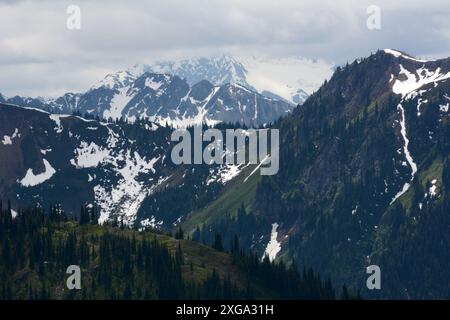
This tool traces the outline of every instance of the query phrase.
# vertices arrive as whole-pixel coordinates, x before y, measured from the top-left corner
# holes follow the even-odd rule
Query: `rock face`
[[[38,204],[42,206],[59,205],[67,212],[76,216],[82,206],[94,207],[100,213],[100,222],[118,220],[129,226],[162,228],[170,230],[179,218],[192,210],[200,208],[215,199],[225,184],[240,172],[240,168],[223,165],[174,165],[171,161],[171,152],[173,144],[170,138],[173,128],[160,126],[147,120],[138,120],[132,123],[117,121],[109,123],[77,116],[52,114],[39,109],[19,107],[14,105],[0,104],[0,199],[10,200],[15,210]],[[204,97],[208,93],[197,87],[192,94],[198,98]],[[153,201],[153,197],[157,197],[159,201]]]
[[[61,204],[67,211],[78,212],[81,204],[98,205],[102,222],[113,216],[122,215],[125,222],[131,223],[143,199],[163,181],[163,156],[165,151],[156,145],[157,137],[168,136],[162,133],[165,129],[147,123],[140,126],[136,124],[132,129],[116,124],[103,123],[93,120],[88,120],[75,116],[63,116],[51,114],[35,109],[27,109],[10,105],[0,105],[0,136],[4,137],[0,145],[0,194],[3,199],[10,199],[15,207],[24,206],[38,203],[42,205]]]

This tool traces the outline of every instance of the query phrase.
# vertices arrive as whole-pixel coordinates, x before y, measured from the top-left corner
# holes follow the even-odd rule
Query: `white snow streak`
[[[412,157],[408,148],[409,146],[409,140],[407,135],[406,122],[405,112],[404,109],[401,104],[400,105],[399,103],[398,108],[401,112],[402,117],[400,121],[401,128],[401,132],[404,142],[403,150],[405,154],[406,158],[406,159],[412,170],[411,177],[410,181],[413,181],[414,177],[417,172],[417,166]],[[390,204],[394,203],[394,202],[406,192],[407,192],[410,186],[410,183],[405,183],[402,189],[392,200]]]
[[[401,57],[407,59],[418,62],[428,62],[425,60],[420,60],[409,56],[398,51],[391,49],[385,49],[384,52],[392,55],[396,57],[397,58]]]
[[[272,226],[271,237],[269,243],[268,243],[263,256],[263,260],[267,255],[270,261],[274,261],[277,255],[281,249],[281,243],[277,241],[277,236],[278,234],[277,229],[279,225],[277,224],[279,223],[273,223]]]
[[[404,140],[404,144],[403,149],[406,156],[406,158],[412,170],[412,175],[411,180],[412,182],[413,178],[417,171],[417,166],[414,161],[414,160],[411,155],[408,148],[409,146],[409,140],[407,136],[406,121],[405,113],[404,109],[400,103],[397,107],[401,110],[402,118],[400,122],[401,128],[401,133],[402,135]]]

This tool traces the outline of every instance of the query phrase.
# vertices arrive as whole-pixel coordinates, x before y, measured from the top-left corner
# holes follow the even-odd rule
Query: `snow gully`
[[[400,197],[409,190],[410,184],[413,180],[415,175],[417,172],[417,166],[409,150],[409,140],[407,135],[406,122],[406,118],[405,111],[403,107],[400,102],[397,107],[399,111],[400,109],[401,115],[400,125],[401,127],[401,134],[403,138],[404,142],[403,150],[405,154],[406,158],[407,161],[410,166],[412,171],[411,175],[410,182],[405,183],[402,189],[392,200],[390,204],[394,203]]]

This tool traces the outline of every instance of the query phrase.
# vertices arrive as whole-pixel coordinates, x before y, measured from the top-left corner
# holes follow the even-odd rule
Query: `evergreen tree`
[[[220,234],[216,233],[213,245],[213,248],[219,251],[224,251],[222,239],[222,236]]]

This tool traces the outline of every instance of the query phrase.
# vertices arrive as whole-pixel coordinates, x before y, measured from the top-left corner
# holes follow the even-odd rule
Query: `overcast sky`
[[[312,59],[317,58],[338,64],[369,54],[379,48],[395,48],[420,57],[436,58],[450,56],[450,9],[449,0],[429,0],[425,1],[407,0],[386,1],[336,0],[331,1],[303,0],[129,0],[92,0],[46,0],[24,1],[0,0],[0,93],[6,95],[55,96],[68,91],[78,91],[86,89],[112,71],[129,67],[135,64],[161,59],[213,55],[225,53],[240,55],[260,55],[278,57],[300,56]],[[81,8],[81,30],[67,30],[66,23],[68,16],[66,9],[72,3]],[[378,5],[381,10],[381,30],[370,30],[365,26],[368,16],[366,12],[368,5]]]

